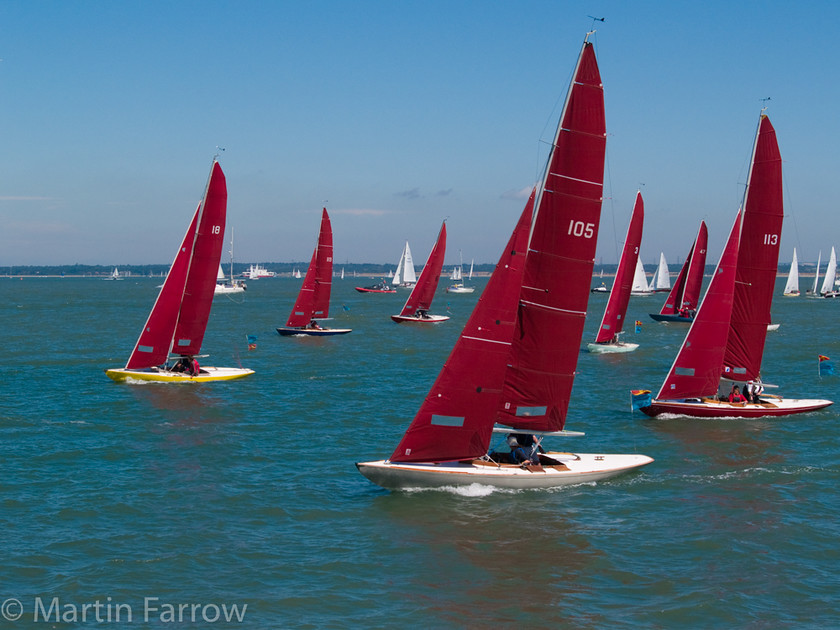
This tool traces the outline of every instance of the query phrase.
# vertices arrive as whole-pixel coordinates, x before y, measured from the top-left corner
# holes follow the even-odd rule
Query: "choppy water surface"
[[[157,293],[156,280],[1,279],[2,288],[3,387],[0,503],[3,549],[0,600],[19,599],[24,613],[15,623],[0,619],[0,627],[45,627],[32,617],[38,600],[47,608],[57,596],[62,615],[77,610],[79,625],[106,625],[109,603],[112,625],[123,627],[476,627],[497,624],[539,627],[838,627],[840,435],[839,406],[809,415],[769,421],[650,419],[629,412],[630,388],[659,388],[686,329],[653,323],[646,315],[658,309],[665,295],[632,299],[627,320],[642,319],[641,348],[628,356],[581,355],[568,427],[588,434],[562,446],[585,452],[642,452],[657,460],[642,471],[602,483],[547,491],[442,491],[389,494],[358,475],[353,462],[389,456],[428,389],[479,295],[438,295],[433,313],[451,309],[452,321],[426,329],[395,325],[387,317],[400,309],[406,294],[358,295],[352,279],[335,280],[333,298],[335,324],[354,328],[350,335],[327,339],[280,338],[273,329],[285,322],[300,281],[281,279],[252,281],[243,302],[217,297],[204,347],[207,365],[244,365],[257,373],[241,381],[192,386],[114,384],[102,372],[124,364]],[[817,354],[840,357],[835,328],[840,301],[777,298],[773,315],[782,327],[768,336],[764,377],[792,396],[838,398],[838,377],[817,378]],[[594,295],[584,341],[594,337],[606,297]],[[247,606],[243,621],[224,622],[224,606]],[[166,617],[167,606],[184,605],[181,625]],[[101,624],[90,607],[82,624],[82,605],[100,601]],[[258,335],[258,349],[247,352],[247,334]]]

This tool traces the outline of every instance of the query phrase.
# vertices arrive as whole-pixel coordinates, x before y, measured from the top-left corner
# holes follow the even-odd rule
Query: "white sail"
[[[825,294],[833,291],[836,269],[836,257],[835,248],[832,247],[827,269],[821,288],[820,293]]]
[[[634,294],[649,294],[651,290],[648,284],[643,264],[641,258],[637,258],[637,261],[631,293]]]
[[[412,254],[407,240],[392,282],[393,286],[410,286],[416,284],[416,273],[414,267]]]
[[[226,278],[220,263],[217,274],[217,281],[224,281]]]
[[[820,270],[821,256],[821,250],[818,255],[818,259],[816,267],[814,280],[813,285],[811,292],[813,295],[817,295],[817,290]]]
[[[786,295],[799,295],[799,282],[798,263],[796,251],[794,247],[792,260],[788,277],[783,293]]]
[[[659,265],[655,277],[655,284],[652,280],[652,288],[663,291],[671,288],[669,269],[663,252],[661,252],[660,255]]]
[[[459,282],[462,280],[462,272],[460,267],[456,266],[457,267],[453,267],[452,273],[450,277],[452,281]]]
[[[474,259],[471,260],[469,275],[468,278],[472,280],[473,274]]]

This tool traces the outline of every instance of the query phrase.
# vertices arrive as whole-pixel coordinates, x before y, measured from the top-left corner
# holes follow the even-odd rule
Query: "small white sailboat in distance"
[[[792,260],[786,284],[783,293],[784,297],[797,297],[800,295],[799,284],[799,275],[796,248],[794,248]]]
[[[406,242],[390,286],[394,287],[411,288],[416,284],[417,278],[412,256],[408,241]]]
[[[115,267],[113,271],[108,277],[104,278],[106,280],[110,280],[114,281],[118,280],[122,280],[123,278],[120,274],[117,267]]]
[[[449,293],[468,294],[474,292],[475,288],[465,284],[463,280],[463,264],[461,254],[459,250],[459,256],[460,260],[459,265],[454,267],[451,276],[452,284],[445,289]],[[472,276],[472,266],[471,264],[470,273],[470,279]]]
[[[631,295],[636,296],[648,296],[653,294],[654,292],[648,283],[641,257],[637,257],[635,271],[631,291]]]
[[[806,290],[809,297],[820,297],[818,291],[820,270],[821,260],[821,250],[818,253],[818,259],[815,270],[815,274],[813,283],[811,288]]]
[[[834,288],[837,264],[836,252],[834,247],[832,247],[826,272],[820,291],[820,295],[824,298],[836,298],[839,294]]]
[[[218,269],[217,278],[217,282],[214,291],[214,295],[226,295],[242,293],[248,288],[244,280],[236,279],[233,272],[233,230],[231,230],[231,238],[229,254],[230,256],[230,280],[228,281],[220,264]]]
[[[658,266],[651,283],[650,288],[655,292],[666,292],[671,290],[670,274],[669,269],[663,252],[661,252]]]

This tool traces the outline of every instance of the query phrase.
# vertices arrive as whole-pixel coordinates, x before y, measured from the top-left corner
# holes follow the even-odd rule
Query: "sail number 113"
[[[594,235],[594,223],[585,223],[581,221],[570,220],[568,235],[572,235],[578,237],[592,238]]]
[[[777,234],[764,234],[764,243],[762,244],[769,245],[777,245],[779,240]]]

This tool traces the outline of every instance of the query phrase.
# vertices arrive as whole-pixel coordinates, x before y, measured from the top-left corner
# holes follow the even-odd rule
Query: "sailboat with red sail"
[[[254,373],[249,369],[199,366],[197,360],[209,320],[225,231],[227,199],[226,179],[218,162],[214,159],[203,197],[193,217],[161,290],[125,368],[106,370],[107,376],[116,381],[200,382],[237,379]]]
[[[595,342],[587,344],[588,351],[592,353],[624,353],[636,350],[639,344],[620,341],[619,337],[623,332],[623,325],[630,298],[631,291],[642,238],[644,215],[644,205],[641,193],[637,193],[631,218],[614,282],[596,338]]]
[[[767,393],[760,373],[778,262],[783,213],[781,158],[774,129],[768,117],[762,112],[758,127],[744,200],[717,269],[698,312],[665,381],[655,399],[640,409],[647,415],[656,416],[665,413],[698,417],[730,417],[749,418],[767,416],[782,416],[812,411],[829,406],[833,402],[826,400],[790,399]],[[735,386],[741,392],[747,391],[746,402],[734,393]]]
[[[277,327],[277,332],[283,336],[329,336],[349,333],[353,329],[345,328],[324,328],[316,321],[329,318],[329,309],[333,270],[333,237],[330,218],[325,207],[322,212],[318,241],[312,255],[311,260],[295,303],[284,327]]]
[[[429,313],[434,296],[437,289],[444,261],[446,244],[446,226],[444,221],[441,227],[439,234],[423,269],[402,309],[400,314],[390,316],[395,323],[437,323],[449,320],[450,316],[434,315]]]
[[[511,488],[546,488],[607,478],[652,462],[648,456],[544,452],[540,445],[545,436],[568,436],[576,433],[564,429],[584,325],[601,210],[606,135],[602,84],[592,44],[584,41],[541,183],[529,200],[486,287],[435,382],[397,448],[387,460],[357,463],[358,470],[371,481],[386,488],[440,487],[479,484]],[[504,433],[502,448],[489,450],[493,433]]]
[[[663,306],[658,314],[649,313],[650,317],[656,321],[674,323],[690,323],[693,319],[697,309],[702,286],[703,276],[705,270],[708,233],[705,222],[701,221],[700,227],[696,238],[683,265],[676,281]]]

